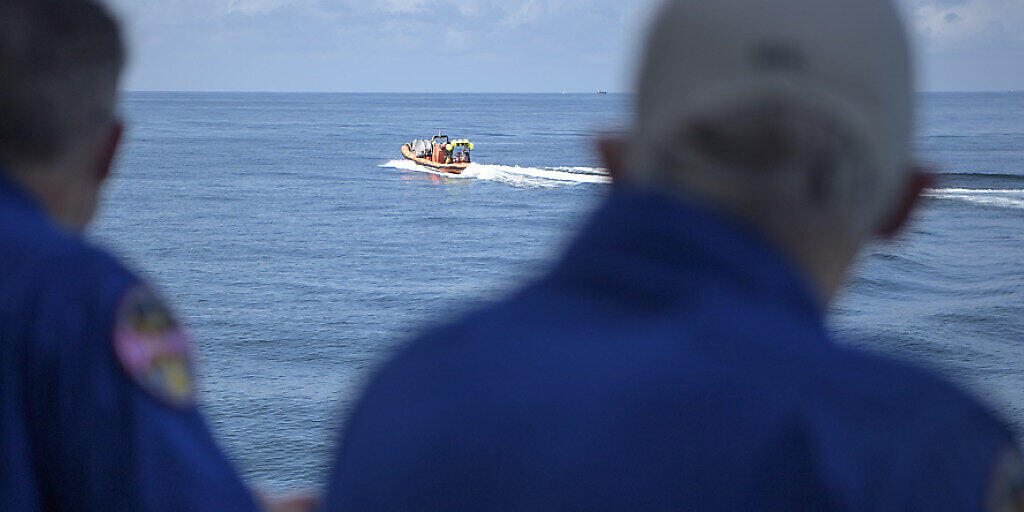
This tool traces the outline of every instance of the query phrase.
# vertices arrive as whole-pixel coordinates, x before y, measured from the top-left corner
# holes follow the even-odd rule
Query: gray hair
[[[101,123],[109,122],[113,118],[118,82],[125,59],[125,49],[119,26],[106,9],[92,0],[0,0],[0,160],[40,161],[56,157],[81,135]]]

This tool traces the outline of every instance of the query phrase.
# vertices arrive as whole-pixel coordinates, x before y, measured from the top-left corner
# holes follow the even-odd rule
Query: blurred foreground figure
[[[651,28],[638,88],[636,128],[626,151],[607,141],[602,148],[617,185],[551,274],[496,305],[423,336],[389,364],[369,387],[347,426],[328,499],[329,510],[638,510],[1020,510],[1021,462],[1009,431],[978,403],[924,371],[834,344],[822,317],[860,247],[872,239],[889,237],[904,221],[928,179],[907,165],[912,99],[905,34],[888,0],[677,0],[667,3]]]
[[[242,511],[256,509],[251,497],[211,438],[195,405],[190,345],[174,317],[150,288],[108,254],[87,244],[79,233],[93,217],[100,188],[109,172],[122,129],[114,114],[117,83],[125,55],[117,25],[102,8],[90,0],[0,0],[0,309],[0,511],[69,510]]]

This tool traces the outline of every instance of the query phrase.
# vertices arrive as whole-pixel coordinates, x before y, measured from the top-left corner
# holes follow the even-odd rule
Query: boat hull
[[[401,151],[404,157],[420,165],[451,174],[460,174],[471,164],[467,163],[462,163],[442,164],[423,158],[417,157],[412,153],[408,144],[406,144],[401,147]]]

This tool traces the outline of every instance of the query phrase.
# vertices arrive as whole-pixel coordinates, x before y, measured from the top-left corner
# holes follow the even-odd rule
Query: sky
[[[132,54],[125,85],[128,90],[390,92],[558,92],[629,91],[640,35],[658,0],[107,0],[126,25]],[[897,0],[909,25],[917,56],[920,90],[1024,90],[1024,0]]]

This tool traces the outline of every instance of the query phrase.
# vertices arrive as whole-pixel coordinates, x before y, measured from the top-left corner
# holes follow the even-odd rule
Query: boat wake
[[[415,163],[409,160],[392,160],[380,166],[383,167],[434,174],[453,179],[474,179],[498,182],[521,188],[547,188],[571,186],[585,183],[602,184],[611,182],[610,178],[603,169],[590,167],[525,167],[472,163],[462,174],[456,175],[438,171]]]
[[[380,166],[395,169],[435,174],[455,180],[464,179],[473,179],[494,181],[522,188],[547,188],[571,186],[583,183],[598,184],[606,184],[612,181],[604,169],[592,167],[526,167],[472,163],[462,174],[456,175],[439,171],[403,159],[390,161]],[[935,188],[927,190],[923,196],[934,199],[953,200],[991,207],[1024,209],[1024,189]]]
[[[986,206],[1019,209],[1024,209],[1024,189],[979,189],[957,188],[940,188],[927,190],[924,196],[930,198],[956,200]]]

